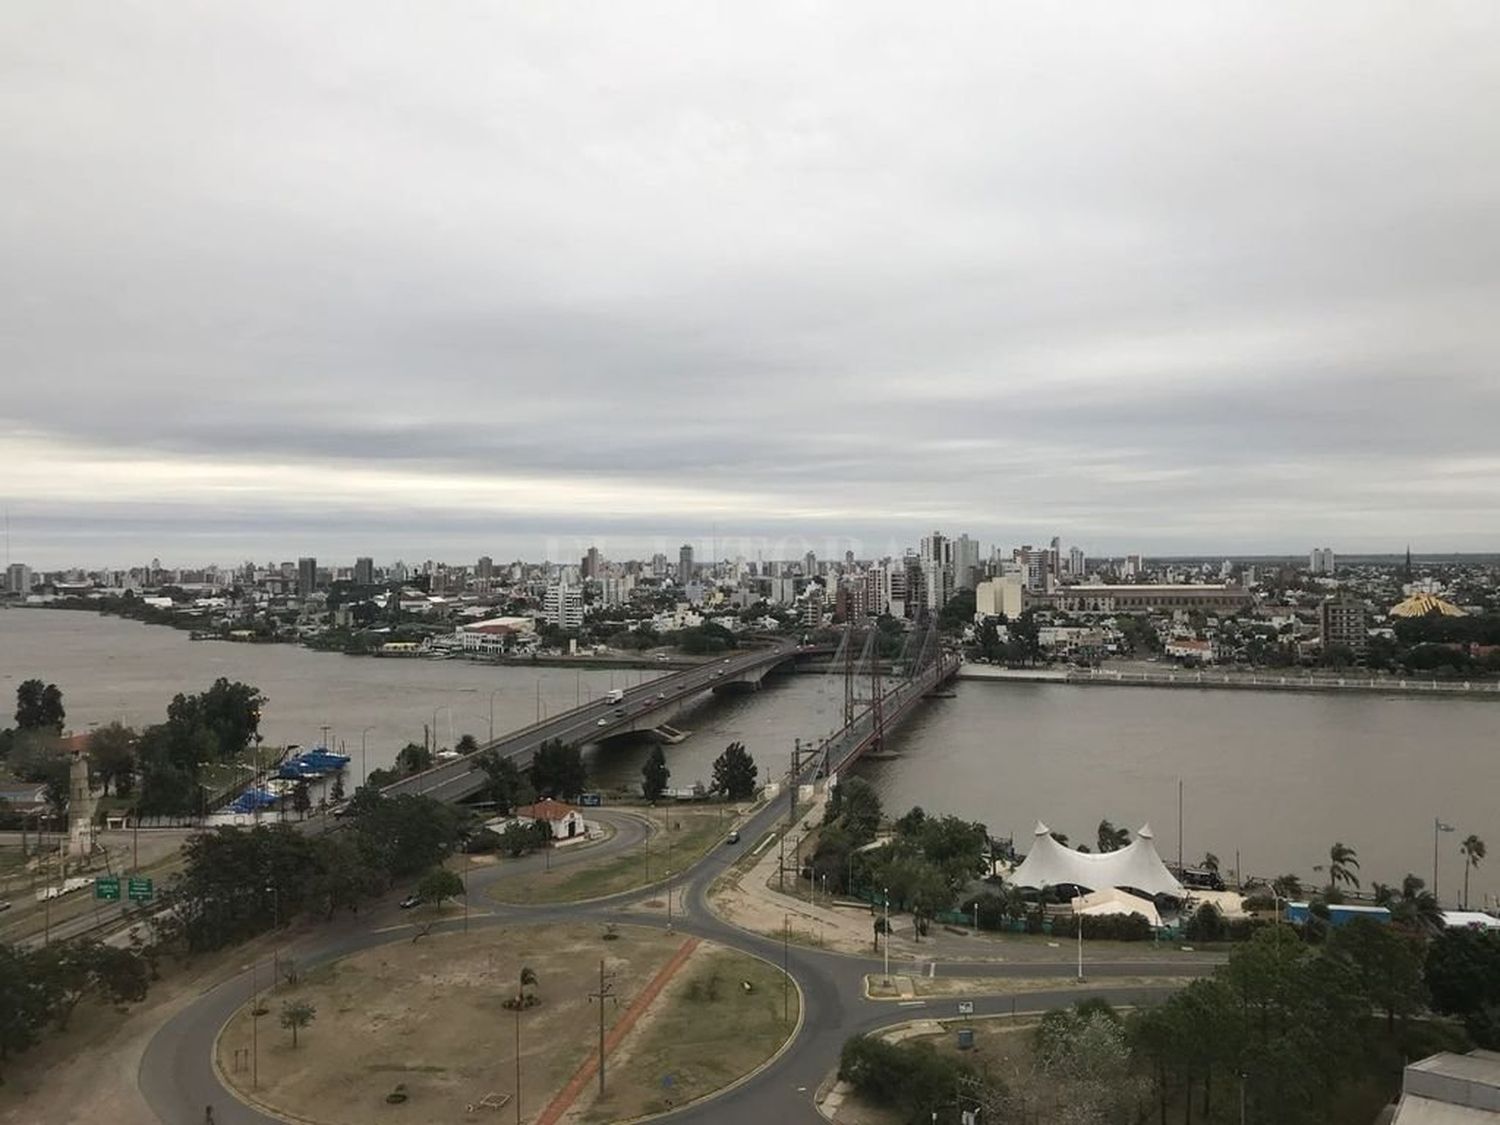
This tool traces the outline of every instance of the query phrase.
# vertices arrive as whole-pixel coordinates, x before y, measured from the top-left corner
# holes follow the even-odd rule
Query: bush
[[[927,1125],[945,1105],[951,1110],[953,1093],[963,1082],[974,1078],[974,1072],[966,1063],[939,1054],[931,1043],[892,1044],[880,1039],[858,1036],[847,1040],[840,1057],[839,1077],[850,1083],[864,1096],[877,1104],[896,1109],[906,1125]]]
[[[1226,940],[1227,935],[1225,922],[1221,911],[1211,903],[1203,903],[1191,917],[1184,928],[1184,937],[1189,940],[1203,942],[1214,942]]]
[[[1116,915],[1082,915],[1083,937],[1087,940],[1145,941],[1153,939],[1152,927],[1145,917],[1138,913]],[[1069,914],[1054,919],[1052,933],[1055,937],[1077,937],[1077,919]]]

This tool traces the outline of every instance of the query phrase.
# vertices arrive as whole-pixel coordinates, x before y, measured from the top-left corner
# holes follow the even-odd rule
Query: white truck
[[[612,689],[607,692],[603,698],[603,702],[607,705],[611,705],[621,703],[624,698],[624,691],[621,689]]]

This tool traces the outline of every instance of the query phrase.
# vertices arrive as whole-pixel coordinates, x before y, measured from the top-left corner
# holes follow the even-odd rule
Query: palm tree
[[[1129,842],[1129,831],[1124,828],[1117,828],[1107,819],[1102,819],[1099,824],[1097,830],[1097,845],[1099,853],[1107,853],[1123,849]]]
[[[1435,930],[1442,927],[1442,909],[1432,892],[1425,889],[1425,880],[1409,872],[1403,879],[1399,897],[1393,895],[1387,904],[1391,912],[1393,921],[1410,926]]]
[[[1285,900],[1300,898],[1302,891],[1302,885],[1298,876],[1294,874],[1285,874],[1275,878],[1272,882],[1272,889]]]
[[[1215,875],[1219,874],[1220,870],[1220,860],[1213,852],[1206,852],[1202,862],[1203,869]]]
[[[1484,842],[1477,835],[1469,834],[1460,845],[1460,852],[1465,856],[1466,862],[1464,872],[1464,908],[1468,910],[1469,900],[1468,890],[1470,869],[1477,868],[1479,862],[1486,857],[1486,848]]]
[[[1359,867],[1356,850],[1337,841],[1330,849],[1329,855],[1330,859],[1328,869],[1330,890],[1336,890],[1341,882],[1357,889],[1360,885],[1360,880],[1355,873]]]

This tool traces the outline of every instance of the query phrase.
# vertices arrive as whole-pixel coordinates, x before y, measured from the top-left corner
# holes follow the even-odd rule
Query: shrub
[[[1153,935],[1152,927],[1145,917],[1138,913],[1113,915],[1082,915],[1083,937],[1087,939],[1129,941],[1149,941]],[[1077,919],[1071,915],[1062,915],[1053,920],[1052,934],[1058,937],[1077,937]]]
[[[964,1062],[939,1054],[931,1043],[892,1044],[880,1039],[858,1036],[848,1040],[841,1053],[839,1075],[872,1102],[895,1109],[907,1125],[927,1125],[945,1104],[951,1109],[954,1090],[975,1077],[972,1069]]]

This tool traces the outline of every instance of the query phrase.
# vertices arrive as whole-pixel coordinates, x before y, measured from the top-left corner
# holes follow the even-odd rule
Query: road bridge
[[[826,646],[804,646],[787,641],[740,650],[623,690],[619,700],[597,699],[502,736],[480,747],[478,751],[394,782],[382,790],[387,795],[420,794],[447,801],[459,801],[481,790],[488,779],[476,761],[478,754],[491,750],[525,768],[543,742],[556,739],[570,745],[605,741],[624,736],[656,731],[704,693],[755,690],[767,674],[784,663],[812,656],[825,656],[832,650]]]

